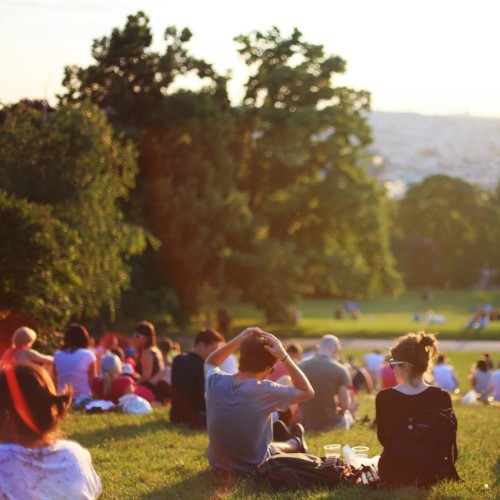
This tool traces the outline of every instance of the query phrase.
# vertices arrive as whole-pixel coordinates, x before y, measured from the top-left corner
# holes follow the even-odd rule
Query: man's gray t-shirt
[[[345,366],[325,355],[318,354],[313,357],[301,362],[299,366],[309,380],[315,392],[315,396],[310,400],[300,404],[303,423],[306,428],[313,429],[325,429],[333,427],[340,421],[341,415],[336,412],[336,399],[338,395],[339,387],[344,386],[348,387],[352,385],[351,377]]]
[[[208,371],[205,384],[207,412],[207,427],[209,439],[208,460],[212,468],[243,474],[251,473],[257,465],[273,454],[270,448],[272,440],[272,412],[288,407],[296,392],[296,388],[283,386],[267,380],[249,379],[237,384],[233,376],[222,372],[217,367]]]

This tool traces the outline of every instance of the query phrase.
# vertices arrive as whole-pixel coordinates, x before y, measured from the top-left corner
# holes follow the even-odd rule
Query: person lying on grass
[[[98,498],[102,492],[101,481],[92,466],[90,454],[76,442],[62,439],[55,439],[60,420],[66,415],[71,399],[70,389],[66,387],[62,394],[56,394],[53,382],[45,370],[34,366],[24,365],[14,365],[0,371],[0,498],[19,499],[27,500],[44,498],[57,499],[69,498],[74,499],[91,499]]]
[[[300,452],[307,452],[303,427],[297,423],[289,429],[280,421],[272,423],[273,412],[310,399],[314,396],[314,390],[306,377],[290,357],[281,342],[274,336],[255,327],[246,329],[235,338],[209,355],[205,362],[206,386],[207,426],[209,441],[208,454],[209,464],[214,472],[225,474],[251,474],[257,466],[267,458],[277,453]],[[278,360],[285,364],[293,385],[285,386],[266,380]],[[239,370],[234,376],[222,372],[219,367],[227,357],[238,349],[240,350]]]

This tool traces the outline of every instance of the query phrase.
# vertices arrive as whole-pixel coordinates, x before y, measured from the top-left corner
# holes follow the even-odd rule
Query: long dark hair
[[[88,348],[90,344],[90,337],[87,330],[83,325],[75,323],[71,323],[68,327],[64,333],[63,344],[64,349],[73,352],[80,348]]]
[[[141,321],[135,325],[133,331],[146,337],[147,341],[145,345],[145,348],[156,346],[156,333],[154,325],[150,322],[146,321]]]

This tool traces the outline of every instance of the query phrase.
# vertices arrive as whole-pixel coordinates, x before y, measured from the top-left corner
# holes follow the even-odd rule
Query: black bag
[[[379,478],[369,466],[354,470],[339,459],[333,461],[305,453],[281,453],[267,459],[257,467],[254,476],[255,480],[268,480],[274,488],[300,488],[327,487],[335,487],[343,485],[364,484],[372,484]]]
[[[379,471],[382,483],[393,485],[415,485],[421,487],[428,487],[442,480],[460,480],[454,464],[458,455],[456,443],[457,421],[453,410],[423,409],[410,412],[397,421],[389,445],[385,446],[379,462]]]

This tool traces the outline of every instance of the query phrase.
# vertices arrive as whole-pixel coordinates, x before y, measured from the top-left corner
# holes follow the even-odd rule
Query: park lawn
[[[456,468],[464,482],[440,484],[428,491],[409,488],[392,491],[368,491],[361,487],[275,493],[267,484],[259,485],[248,479],[221,482],[213,478],[209,471],[206,458],[207,438],[205,433],[171,425],[168,420],[168,408],[155,408],[154,413],[146,416],[124,415],[119,413],[95,414],[71,413],[63,424],[63,430],[69,438],[77,440],[91,452],[94,466],[103,481],[104,498],[210,499],[271,499],[302,498],[307,500],[327,498],[360,499],[368,497],[376,499],[473,498],[500,498],[500,460],[498,452],[500,448],[500,407],[461,404],[457,399],[454,404],[459,424],[458,436],[459,456]],[[310,453],[321,455],[323,445],[334,442],[345,444],[370,446],[370,455],[382,452],[375,431],[365,424],[358,424],[349,431],[310,432],[307,436]],[[465,384],[467,370],[480,353],[450,352],[450,356]],[[362,394],[358,416],[374,417],[374,396]],[[359,355],[360,351],[352,351],[353,355]]]
[[[210,297],[205,301],[206,309],[194,322],[194,327],[198,328],[203,324],[205,313],[215,312],[219,307],[226,307],[233,317],[233,328],[235,332],[247,326],[258,325],[282,337],[319,337],[326,333],[334,333],[341,337],[358,337],[381,338],[396,337],[408,332],[423,329],[432,332],[439,332],[441,338],[454,339],[465,339],[500,340],[500,321],[492,321],[483,330],[472,330],[467,328],[474,307],[490,304],[496,309],[500,309],[500,290],[488,291],[455,291],[439,290],[434,292],[434,299],[430,302],[423,302],[420,291],[407,291],[396,300],[385,297],[372,300],[357,301],[361,309],[361,318],[354,320],[348,316],[344,319],[334,319],[334,312],[345,301],[329,299],[304,299],[297,305],[303,316],[296,325],[266,324],[263,314],[248,304],[242,304],[236,301],[221,303]],[[427,323],[423,320],[415,321],[414,316],[417,311],[423,319],[424,312],[431,310],[445,318],[445,324]]]

